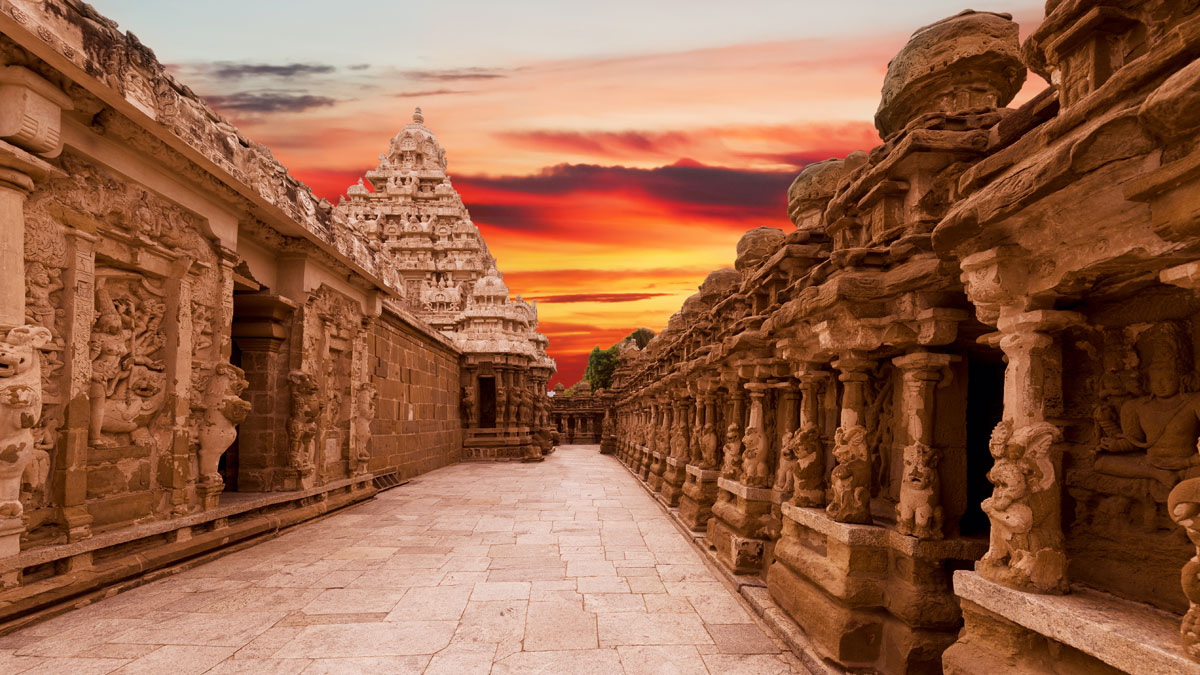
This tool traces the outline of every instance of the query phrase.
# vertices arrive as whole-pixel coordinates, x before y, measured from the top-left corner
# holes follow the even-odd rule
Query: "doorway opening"
[[[989,520],[980,507],[983,500],[991,496],[993,487],[986,477],[994,462],[989,450],[989,443],[992,432],[1003,416],[1003,396],[1005,365],[998,357],[994,360],[972,356],[968,360],[967,404],[966,413],[967,507],[961,519],[959,528],[961,536],[973,536],[986,535],[989,530]]]
[[[496,424],[496,382],[494,377],[490,376],[480,376],[479,380],[480,402],[480,428],[494,428]]]

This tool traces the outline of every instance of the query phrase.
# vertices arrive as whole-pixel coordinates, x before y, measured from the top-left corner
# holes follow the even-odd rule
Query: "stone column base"
[[[712,508],[713,518],[709,520],[706,536],[709,545],[715,549],[717,559],[734,574],[761,574],[764,570],[765,561],[770,560],[773,548],[771,512],[773,491],[764,489],[750,488],[730,479],[718,478],[718,499]]]
[[[659,500],[670,508],[674,508],[679,505],[686,474],[686,465],[685,461],[670,457],[665,457],[666,465],[659,488]]]
[[[0,558],[4,558],[17,555],[20,551],[20,538],[24,531],[24,525],[20,517],[0,519]]]
[[[803,629],[821,655],[845,667],[890,673],[939,672],[942,652],[955,640],[962,619],[946,574],[947,567],[963,566],[982,555],[987,544],[980,540],[919,540],[879,526],[838,523],[819,508],[801,508],[785,502],[781,507],[783,527],[767,577],[768,594]]]
[[[223,492],[224,484],[220,482],[214,482],[212,483],[200,483],[196,485],[196,494],[198,503],[201,510],[210,510],[219,507],[219,496]]]
[[[694,465],[688,465],[679,505],[679,516],[686,526],[694,532],[706,532],[708,523],[712,516],[712,507],[717,501],[719,470],[704,470]]]
[[[665,469],[664,453],[655,451],[651,453],[652,461],[646,479],[652,491],[659,492],[662,481],[662,477]]]
[[[648,481],[650,473],[650,468],[652,464],[652,453],[648,448],[642,447],[636,473],[643,482]]]

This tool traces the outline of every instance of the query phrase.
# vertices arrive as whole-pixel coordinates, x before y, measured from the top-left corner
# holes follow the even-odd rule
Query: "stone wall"
[[[381,319],[374,323],[368,340],[374,382],[378,390],[378,411],[372,426],[370,472],[375,473],[398,471],[401,478],[408,478],[459,461],[462,447],[462,426],[458,393],[459,361],[457,352],[444,343],[414,329],[411,324],[400,320],[394,314],[385,311]]]
[[[13,282],[0,286],[0,623],[0,633],[69,601],[84,604],[110,584],[134,584],[150,570],[186,562],[373,496],[375,473],[416,475],[461,459],[460,348],[403,308],[403,289],[380,277],[379,248],[286,172],[265,147],[251,142],[166,71],[151,50],[86,4],[72,0],[0,0],[0,118],[22,122],[0,127],[0,275]]]

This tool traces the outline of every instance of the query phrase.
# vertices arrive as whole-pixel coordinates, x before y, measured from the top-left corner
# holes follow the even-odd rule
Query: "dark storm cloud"
[[[506,77],[506,74],[500,70],[476,67],[464,68],[428,70],[412,70],[402,71],[402,75],[411,79],[427,81],[449,82],[462,81],[492,80]]]
[[[564,228],[561,218],[547,212],[544,201],[579,194],[621,194],[654,204],[679,216],[737,221],[744,218],[781,216],[785,212],[786,192],[795,175],[794,171],[755,171],[703,165],[685,160],[670,165],[650,169],[584,164],[561,164],[527,176],[468,176],[455,179],[476,221],[503,228],[526,231],[545,231]]]
[[[474,92],[466,90],[461,90],[441,88],[437,89],[410,91],[400,92],[393,95],[398,98],[419,97],[428,97],[448,95],[469,94]]]
[[[328,64],[308,63],[273,64],[237,62],[214,62],[203,67],[211,77],[228,80],[240,79],[246,77],[265,77],[288,78],[297,76],[330,74],[336,71],[336,67]]]
[[[325,96],[276,91],[263,91],[259,92],[241,92],[228,95],[207,96],[206,101],[219,110],[255,113],[289,113],[300,112],[316,108],[332,106],[336,103],[335,99]]]

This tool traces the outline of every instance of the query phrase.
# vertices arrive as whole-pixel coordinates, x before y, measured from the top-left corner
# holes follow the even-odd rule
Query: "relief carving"
[[[687,460],[689,455],[689,444],[687,424],[682,414],[676,414],[676,419],[670,430],[670,449],[669,456],[678,460]]]
[[[700,449],[700,458],[699,465],[702,470],[716,470],[719,465],[717,453],[719,440],[717,434],[715,425],[708,421],[702,428],[699,441]]]
[[[1055,464],[1051,455],[1051,446],[1062,438],[1056,426],[1043,422],[1013,430],[1012,421],[1004,420],[993,431],[989,449],[996,462],[986,477],[995,487],[992,496],[982,502],[981,507],[991,522],[989,550],[976,566],[980,574],[994,581],[1019,588],[1047,593],[1062,593],[1067,591],[1065,554],[1059,516]]]
[[[355,399],[355,408],[353,422],[355,432],[356,446],[353,451],[350,464],[353,473],[362,473],[366,471],[370,458],[371,424],[377,414],[377,402],[378,394],[375,385],[370,383],[364,383],[358,387]]]
[[[161,329],[166,307],[159,297],[163,294],[140,277],[117,273],[97,280],[96,318],[91,337],[92,376],[89,391],[91,410],[89,440],[95,446],[114,446],[129,442],[146,448],[157,443],[149,426],[165,402],[165,365],[161,359],[165,337]]]
[[[866,429],[860,426],[838,427],[835,433],[835,446],[833,452],[837,465],[831,473],[831,499],[825,510],[837,522],[869,524],[871,520],[869,506],[871,481]]]
[[[311,374],[301,371],[291,371],[288,377],[290,385],[291,411],[287,424],[289,444],[288,465],[305,477],[312,475],[315,470],[315,458],[318,427],[317,421],[322,413],[324,406],[319,397],[319,389],[315,379]]]
[[[791,503],[796,506],[809,507],[825,506],[824,469],[823,450],[818,431],[814,425],[791,433],[785,437],[784,444],[788,451],[795,458],[792,462],[792,494]]]
[[[764,488],[770,486],[771,480],[769,462],[769,444],[766,436],[758,426],[751,426],[747,430],[742,440],[745,448],[742,458],[742,475],[741,482],[747,486]]]
[[[943,537],[943,510],[940,504],[940,481],[937,467],[940,455],[927,445],[918,442],[905,447],[903,455],[904,468],[900,491],[898,508],[897,529],[900,533],[924,539],[939,539]]]
[[[0,522],[16,523],[19,529],[23,509],[20,499],[21,480],[28,464],[36,453],[34,431],[42,412],[40,360],[37,352],[51,340],[51,334],[45,327],[25,325],[11,329],[0,344]],[[11,528],[0,525],[5,531]]]
[[[239,397],[248,384],[241,369],[226,363],[217,363],[204,387],[200,405],[202,413],[196,429],[199,472],[198,483],[211,486],[221,485],[223,481],[218,469],[221,457],[237,437],[237,425],[244,421],[251,409],[250,403]]]
[[[1197,442],[1200,437],[1200,393],[1194,392],[1199,378],[1193,368],[1189,341],[1181,325],[1173,322],[1164,322],[1153,326],[1140,336],[1136,346],[1140,364],[1140,373],[1146,393],[1121,403],[1118,414],[1114,405],[1103,401],[1097,408],[1095,416],[1101,435],[1095,470],[1114,476],[1153,479],[1169,489],[1178,482],[1183,472],[1200,464]]]
[[[736,480],[741,472],[742,464],[742,435],[737,423],[732,423],[727,427],[723,452],[723,462],[720,475],[725,478]]]

